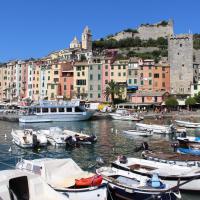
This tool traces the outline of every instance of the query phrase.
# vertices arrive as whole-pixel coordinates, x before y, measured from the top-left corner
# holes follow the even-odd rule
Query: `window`
[[[86,80],[84,79],[78,79],[80,80],[76,80],[76,85],[86,85]]]
[[[93,80],[93,76],[94,75],[90,74],[90,80]]]
[[[157,74],[154,74],[154,78],[159,78],[159,74],[155,73]]]
[[[98,70],[100,70],[101,69],[101,65],[98,65]]]
[[[108,76],[108,72],[106,70],[105,75],[106,76]]]
[[[93,90],[93,85],[90,85],[90,90]]]
[[[36,112],[39,113],[41,112],[41,109],[40,108],[36,108]]]
[[[162,73],[162,78],[165,78],[165,73]]]
[[[162,71],[165,71],[165,67],[162,67]]]
[[[54,71],[54,75],[58,75],[58,71]]]
[[[137,79],[134,79],[134,84],[137,84]]]
[[[82,111],[79,107],[75,107],[75,112],[82,112]]]
[[[65,112],[65,110],[62,106],[62,108],[58,108],[58,111],[61,112]]]
[[[105,69],[108,69],[108,65],[105,65]]]
[[[154,99],[155,102],[157,102],[157,96],[155,96]]]
[[[54,93],[51,93],[51,98],[54,98]]]
[[[146,102],[144,101],[144,97],[142,97],[142,103]]]
[[[85,70],[85,66],[82,66],[82,70]]]
[[[48,108],[42,108],[42,112],[44,113],[48,113]]]
[[[152,85],[152,80],[149,80],[149,85]]]
[[[132,72],[131,74],[131,70],[128,71],[129,76],[131,76]]]
[[[65,84],[64,86],[64,90],[68,89],[67,88]]]
[[[85,74],[84,70],[82,73],[82,76],[86,75]]]
[[[180,44],[180,47],[182,47],[182,44]]]
[[[121,76],[121,73],[119,71],[118,76]]]
[[[130,80],[129,78],[129,84],[133,83],[132,82],[131,78]]]
[[[77,72],[77,76],[80,76],[80,72]]]
[[[99,92],[98,94],[98,98],[101,98],[101,94]]]
[[[59,82],[59,78],[54,78],[54,82],[57,83],[55,82]]]
[[[50,111],[53,112],[57,112],[57,109],[55,108],[50,108]]]
[[[51,85],[51,89],[54,89],[55,88],[53,84]]]
[[[197,85],[194,85],[194,90],[197,90],[198,86],[197,88]]]
[[[101,85],[98,85],[98,90],[101,90]]]
[[[90,94],[90,98],[93,98],[93,94],[91,92]]]
[[[101,80],[101,74],[98,74],[98,80]]]
[[[114,70],[114,66],[111,66],[111,70]]]
[[[182,64],[182,67],[184,67],[184,64]]]
[[[68,112],[72,112],[72,108],[67,108],[66,111]]]
[[[165,87],[165,82],[162,82],[162,87]]]
[[[50,80],[50,76],[48,76],[48,80]]]
[[[126,72],[125,73],[124,71],[123,76],[126,76]]]
[[[114,76],[114,72],[111,72],[111,76]]]
[[[149,73],[149,77],[152,77],[152,73]]]
[[[108,84],[108,80],[105,80],[105,84]]]
[[[121,66],[118,66],[119,71],[121,68]]]
[[[143,85],[143,81],[141,81],[141,85]]]
[[[93,66],[90,66],[90,70],[94,69],[93,68]]]
[[[143,66],[142,65],[140,69],[143,70]]]
[[[123,65],[123,69],[126,69],[126,67],[127,66]]]

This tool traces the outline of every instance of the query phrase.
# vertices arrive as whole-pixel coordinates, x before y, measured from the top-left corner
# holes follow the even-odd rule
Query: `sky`
[[[200,0],[0,0],[0,62],[5,62],[9,60],[18,59],[38,58],[46,55],[53,51],[69,47],[69,44],[75,35],[76,35],[80,41],[81,34],[85,26],[88,25],[91,30],[93,35],[93,39],[98,39],[107,35],[115,33],[127,28],[134,28],[143,23],[154,23],[163,20],[174,19],[174,30],[176,34],[192,32],[193,33],[200,33]]]

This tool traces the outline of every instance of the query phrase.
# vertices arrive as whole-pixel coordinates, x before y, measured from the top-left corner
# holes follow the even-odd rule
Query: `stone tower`
[[[193,82],[193,38],[192,34],[179,34],[181,35],[172,36],[168,38],[168,55],[170,66],[170,77],[171,93],[174,94],[180,94],[185,95],[190,94],[190,87]]]
[[[84,29],[83,33],[82,34],[82,49],[91,50],[92,50],[92,36],[91,31],[88,27],[87,25]]]

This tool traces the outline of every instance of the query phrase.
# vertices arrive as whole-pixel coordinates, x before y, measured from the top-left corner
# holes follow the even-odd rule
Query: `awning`
[[[128,86],[127,89],[129,90],[133,90],[131,89],[137,90],[138,88],[138,86]]]

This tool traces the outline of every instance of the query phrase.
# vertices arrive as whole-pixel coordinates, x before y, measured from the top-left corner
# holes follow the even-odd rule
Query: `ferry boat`
[[[25,110],[20,114],[19,118],[19,122],[24,123],[44,122],[73,121],[78,121],[87,120],[92,117],[92,116],[94,112],[90,111],[86,111],[85,107],[81,105],[79,100],[73,100],[69,102],[65,101],[40,101],[38,104],[32,105],[28,107],[23,108],[21,108]]]

